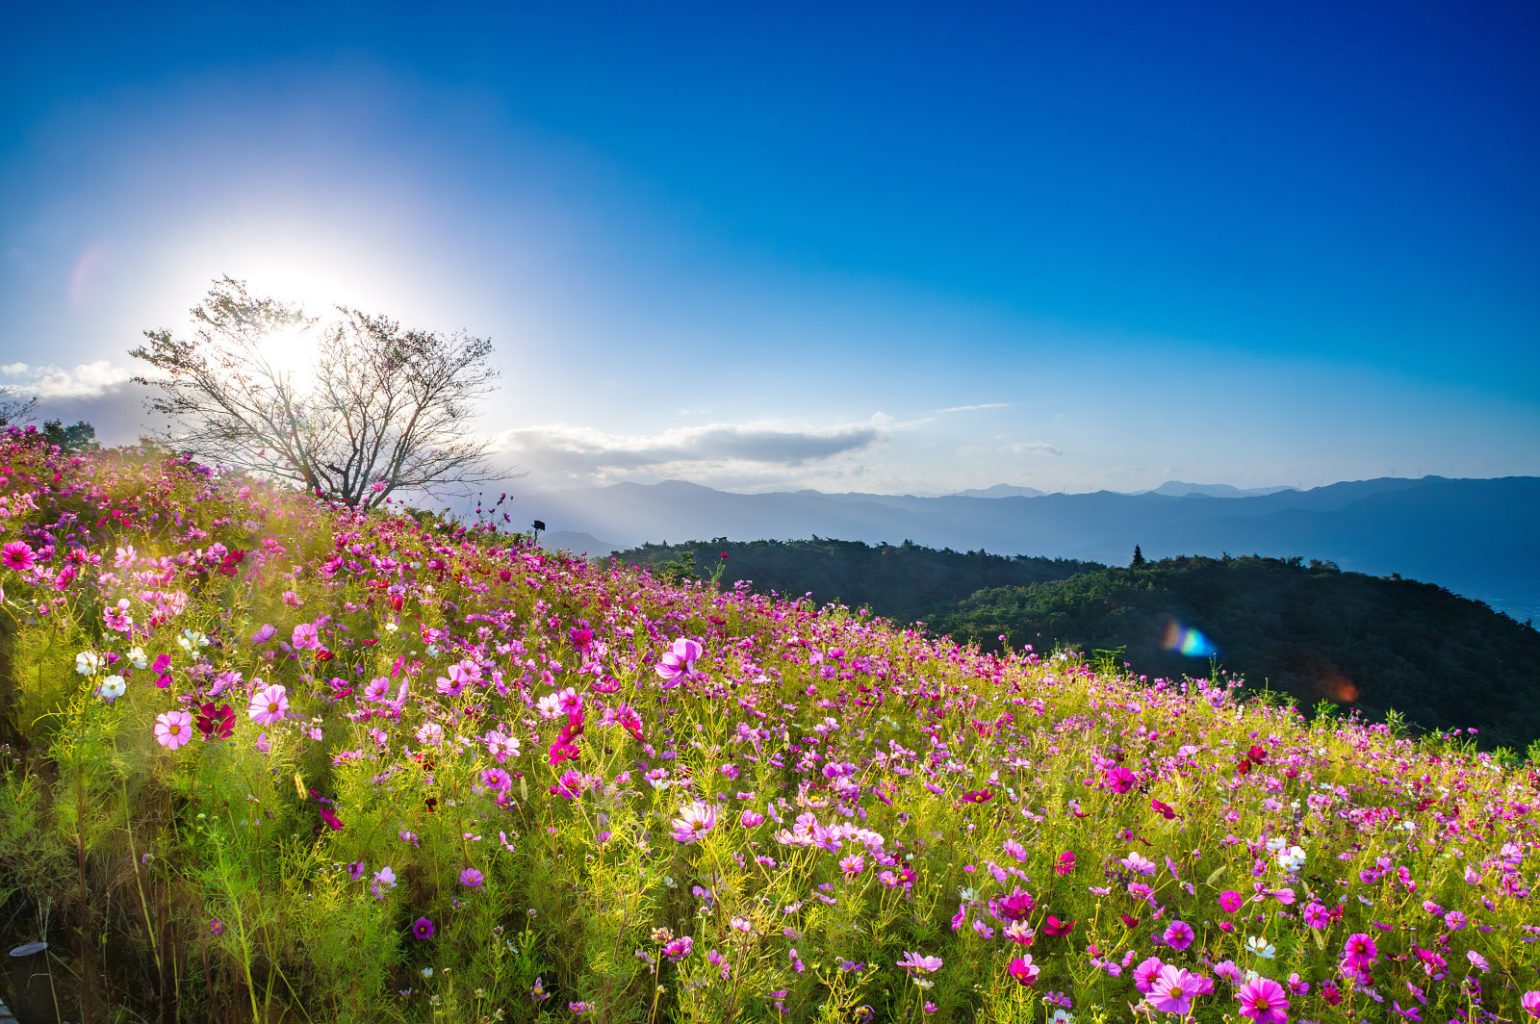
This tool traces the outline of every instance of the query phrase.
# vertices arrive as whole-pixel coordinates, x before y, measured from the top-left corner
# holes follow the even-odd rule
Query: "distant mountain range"
[[[740,495],[678,481],[646,485],[633,483],[517,496],[517,504],[552,527],[542,543],[595,556],[650,541],[792,539],[818,536],[890,544],[908,541],[931,547],[1127,564],[1137,543],[1150,560],[1185,555],[1259,555],[1330,560],[1345,570],[1418,579],[1487,603],[1521,621],[1540,616],[1540,478],[1454,479],[1427,477],[1419,479],[1388,478],[1338,483],[1308,490],[1280,489],[1256,494],[1221,485],[1168,484],[1146,493],[1024,494],[1006,485],[966,494],[938,497],[807,491]]]

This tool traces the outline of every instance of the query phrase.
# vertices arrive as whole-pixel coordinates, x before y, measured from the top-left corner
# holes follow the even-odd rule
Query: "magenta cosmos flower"
[[[426,940],[433,937],[435,930],[434,923],[428,917],[421,917],[413,925],[413,933],[416,938],[420,940]]]
[[[190,741],[193,731],[191,714],[184,711],[170,711],[157,716],[154,734],[157,742],[171,750],[175,750]]]
[[[460,874],[460,880],[465,886],[474,888],[481,885],[484,879],[483,873],[476,869],[467,867]]]
[[[680,808],[680,817],[673,820],[672,836],[680,843],[693,844],[701,839],[712,830],[717,822],[717,815],[714,807],[701,801],[695,801]]]
[[[1289,1003],[1285,991],[1279,983],[1267,978],[1259,978],[1242,986],[1237,995],[1240,1005],[1240,1013],[1260,1024],[1287,1024]]]
[[[31,569],[35,563],[35,554],[31,546],[22,541],[14,541],[5,545],[0,551],[0,558],[6,568],[21,571],[26,571]]]
[[[1021,957],[1015,957],[1009,962],[1008,969],[1009,974],[1019,983],[1026,986],[1034,985],[1040,973],[1040,968],[1033,963],[1033,958],[1029,955]]]
[[[1194,931],[1190,925],[1181,921],[1173,921],[1165,930],[1162,936],[1163,941],[1171,948],[1177,951],[1187,950],[1194,940]]]
[[[258,725],[269,725],[279,722],[284,718],[289,706],[286,694],[286,687],[280,684],[270,684],[258,690],[251,698],[249,709],[250,716]]]
[[[679,684],[681,676],[688,675],[703,652],[702,646],[695,639],[681,638],[674,641],[669,651],[663,654],[655,670],[664,681],[664,689]]]
[[[1354,933],[1346,941],[1344,945],[1344,959],[1355,965],[1366,966],[1374,962],[1377,958],[1377,947],[1372,938],[1366,933]]]

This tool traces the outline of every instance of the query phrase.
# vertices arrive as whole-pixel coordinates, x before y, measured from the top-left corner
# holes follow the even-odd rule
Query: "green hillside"
[[[1174,649],[1184,627],[1197,630],[1214,646],[1217,665],[1245,676],[1249,688],[1265,685],[1288,694],[1307,708],[1324,699],[1359,709],[1375,720],[1394,709],[1412,723],[1431,730],[1477,726],[1483,746],[1504,745],[1522,749],[1540,736],[1540,632],[1432,584],[1341,571],[1330,563],[1302,564],[1301,559],[1180,557],[1129,568],[1111,568],[1052,583],[981,590],[932,622],[933,629],[991,649],[1003,633],[1011,643],[1116,650],[1137,672],[1153,675],[1207,674],[1210,663],[1199,644],[1197,657]]]
[[[676,544],[649,544],[613,554],[618,562],[656,569],[666,567],[675,575],[717,576],[723,587],[747,580],[758,593],[799,597],[809,594],[818,605],[837,600],[853,608],[865,607],[896,622],[909,623],[948,610],[979,589],[1027,585],[1066,578],[1102,568],[1098,563],[1024,556],[1006,557],[978,551],[962,553],[950,549],[938,550],[910,543],[870,545],[860,542],[815,538],[808,540],[711,541]]]

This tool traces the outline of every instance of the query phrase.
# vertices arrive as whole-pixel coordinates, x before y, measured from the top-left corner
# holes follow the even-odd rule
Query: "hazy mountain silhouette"
[[[1296,488],[1281,486],[1261,488],[1242,489],[1226,484],[1200,484],[1177,481],[1169,481],[1148,492],[1143,492],[1175,497],[1182,497],[1196,495],[1232,498],[1266,495]]]
[[[1398,574],[1484,601],[1522,621],[1540,615],[1540,478],[1424,479],[1384,478],[1240,497],[1099,492],[986,498],[965,496],[923,497],[810,491],[738,495],[676,480],[648,485],[630,483],[519,496],[525,511],[564,533],[583,533],[624,546],[715,537],[743,540],[824,537],[894,544],[909,540],[924,546],[1127,564],[1137,543],[1149,559],[1186,555],[1260,555],[1332,560],[1344,569],[1376,575]]]

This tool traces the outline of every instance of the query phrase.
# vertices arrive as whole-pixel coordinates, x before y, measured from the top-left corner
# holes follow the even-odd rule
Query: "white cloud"
[[[1063,455],[1062,451],[1049,443],[1040,441],[1024,442],[1009,445],[1006,450],[1011,454],[1020,455],[1044,455],[1057,457]]]
[[[893,426],[882,416],[871,421],[820,429],[795,429],[763,424],[739,425],[727,424],[674,428],[652,435],[620,435],[582,427],[552,425],[513,429],[500,435],[498,446],[519,463],[521,468],[551,484],[686,475],[692,478],[746,472],[761,476],[767,471],[821,464],[867,449],[889,438]]]
[[[13,376],[28,375],[32,378],[12,386],[14,391],[34,394],[44,400],[53,399],[98,397],[118,390],[134,376],[127,368],[112,365],[106,359],[78,365],[72,369],[65,369],[54,366],[29,367],[23,363],[15,363],[0,367],[7,374]]]
[[[991,403],[987,403],[950,407],[937,410],[941,414],[948,414],[1010,407],[1010,403],[996,402]]]

